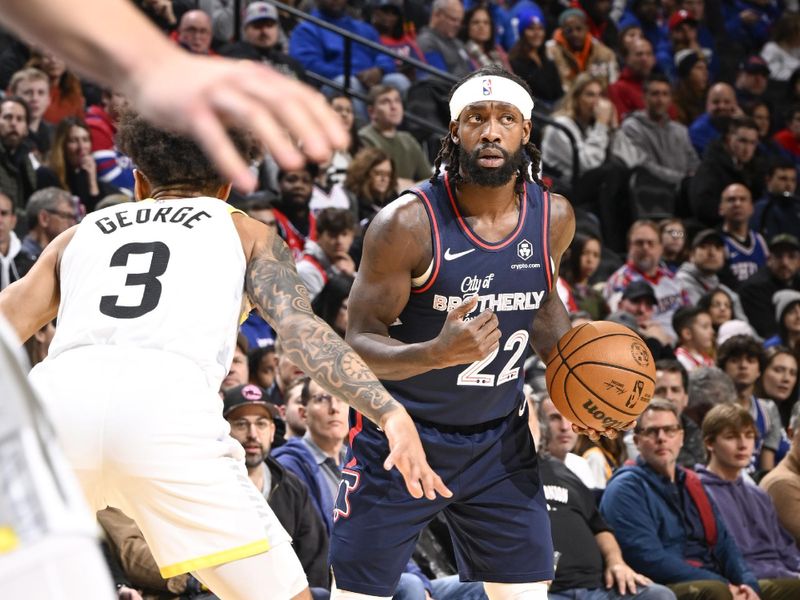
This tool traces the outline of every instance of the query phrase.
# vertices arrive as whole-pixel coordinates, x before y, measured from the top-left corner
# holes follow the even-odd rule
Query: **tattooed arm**
[[[387,470],[397,465],[412,496],[434,499],[437,492],[449,498],[452,494],[427,463],[422,445],[413,422],[403,406],[391,397],[364,362],[330,327],[313,313],[307,292],[296,272],[294,261],[285,243],[275,232],[253,219],[235,213],[233,219],[241,238],[248,265],[245,286],[249,299],[277,332],[287,358],[329,392],[344,401],[378,425],[387,436],[391,452],[384,465]]]

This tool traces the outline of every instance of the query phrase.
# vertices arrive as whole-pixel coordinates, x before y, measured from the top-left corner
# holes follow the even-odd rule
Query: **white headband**
[[[484,77],[476,76],[464,82],[454,93],[449,104],[451,120],[457,120],[465,107],[471,104],[487,101],[494,101],[508,103],[519,109],[524,119],[530,119],[534,104],[528,92],[520,85],[509,78],[498,76],[488,76]]]

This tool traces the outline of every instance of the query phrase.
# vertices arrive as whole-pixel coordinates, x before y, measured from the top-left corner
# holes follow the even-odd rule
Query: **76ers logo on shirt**
[[[492,84],[491,79],[483,79],[482,82],[482,92],[484,96],[490,96],[492,93]]]
[[[342,472],[336,500],[333,513],[333,521],[336,522],[341,517],[346,518],[350,516],[351,512],[351,508],[349,500],[349,494],[358,488],[360,480],[360,473],[346,468]]]
[[[533,253],[533,245],[526,239],[522,239],[517,245],[517,254],[520,259],[527,261],[532,257]]]

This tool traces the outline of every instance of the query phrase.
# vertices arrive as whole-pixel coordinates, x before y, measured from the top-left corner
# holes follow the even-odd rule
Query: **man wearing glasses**
[[[599,508],[605,519],[612,526],[626,561],[633,569],[655,581],[669,586],[679,599],[713,599],[756,600],[759,589],[755,576],[747,569],[739,550],[717,513],[696,474],[678,465],[677,458],[683,443],[684,435],[676,407],[670,401],[657,399],[651,402],[639,418],[634,433],[634,441],[640,454],[635,465],[622,468],[611,478]]]
[[[71,194],[64,190],[54,187],[49,187],[38,191],[31,195],[26,208],[26,215],[28,231],[22,242],[22,250],[35,259],[39,257],[44,249],[53,239],[77,222],[76,213]]]

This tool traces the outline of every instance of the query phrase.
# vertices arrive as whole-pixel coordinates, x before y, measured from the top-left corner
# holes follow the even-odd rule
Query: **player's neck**
[[[213,194],[206,191],[193,188],[176,186],[159,188],[155,187],[151,189],[150,198],[157,200],[182,199],[187,198],[213,196]]]
[[[463,215],[470,216],[481,215],[491,217],[500,217],[510,212],[516,213],[518,209],[518,193],[516,189],[516,176],[510,182],[500,187],[489,188],[471,183],[459,183],[456,188],[456,199]]]

